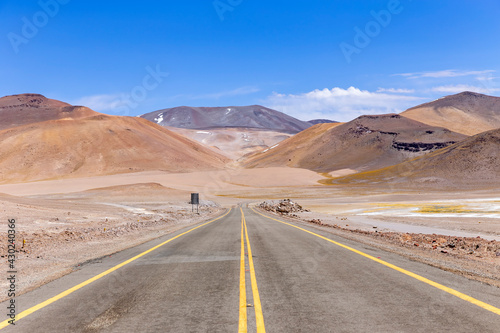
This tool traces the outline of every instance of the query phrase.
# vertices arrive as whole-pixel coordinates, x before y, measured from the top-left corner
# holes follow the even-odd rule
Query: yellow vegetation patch
[[[497,211],[492,211],[478,210],[468,209],[463,205],[430,205],[426,206],[423,206],[416,212],[421,213],[453,213],[460,214],[467,213],[490,214],[497,214]]]
[[[447,205],[449,206],[441,205],[428,205],[420,208],[417,212],[420,213],[473,213],[474,211],[467,209],[463,208],[466,206],[460,205]]]
[[[379,208],[370,209],[363,212],[364,213],[369,213],[381,211],[386,210],[393,208],[418,208],[413,212],[417,213],[430,214],[441,214],[445,213],[462,214],[468,214],[472,213],[481,214],[498,214],[498,211],[492,211],[472,209],[469,208],[465,205],[449,205],[436,203],[423,205],[421,204],[395,203],[378,203],[373,205],[377,206]]]

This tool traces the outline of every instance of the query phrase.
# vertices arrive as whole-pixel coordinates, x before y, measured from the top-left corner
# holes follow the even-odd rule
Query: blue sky
[[[0,4],[0,96],[30,92],[76,104],[82,104],[104,113],[134,116],[159,109],[181,105],[200,106],[218,106],[260,104],[278,109],[304,120],[321,117],[345,121],[362,114],[398,112],[415,105],[464,90],[471,90],[492,95],[500,95],[500,33],[500,1],[445,0],[441,1],[414,0],[358,1],[354,0],[308,1],[209,0],[141,1],[48,0],[36,1],[4,0]]]

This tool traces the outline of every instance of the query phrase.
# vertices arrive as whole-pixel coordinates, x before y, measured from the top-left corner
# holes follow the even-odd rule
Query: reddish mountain
[[[83,107],[74,107],[65,103],[47,99],[40,95],[17,95],[1,99],[2,114],[6,111],[10,126],[0,131],[0,182],[19,182],[68,177],[80,177],[151,170],[159,170],[171,172],[183,172],[224,168],[229,159],[198,143],[141,118],[102,115]]]
[[[500,128],[500,98],[471,92],[464,92],[444,97],[432,102],[423,104],[409,109],[400,114],[408,118],[434,126],[444,127],[456,132],[468,135],[472,135],[493,129]]]
[[[50,120],[63,119],[79,119],[100,114],[88,108],[80,106],[74,106],[57,100],[49,99],[42,95],[36,94],[21,94],[19,95],[13,95],[0,98],[0,130],[13,127]]]
[[[320,172],[329,172],[347,169],[354,171],[372,170],[399,163],[465,139],[465,135],[455,133],[443,128],[430,126],[395,114],[362,116],[350,122],[342,124],[318,124],[286,140],[271,148],[252,155],[242,162],[243,166],[251,168],[259,167],[286,166],[304,168]]]
[[[409,187],[460,188],[492,188],[497,189],[500,185],[500,129],[479,133],[463,141],[420,157],[392,166],[378,170],[357,174],[332,180],[331,182],[339,184],[370,184]]]

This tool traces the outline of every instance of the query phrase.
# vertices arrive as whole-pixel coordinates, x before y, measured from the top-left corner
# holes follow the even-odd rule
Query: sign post
[[[194,205],[197,205],[197,214],[199,214],[199,193],[191,193],[191,202],[190,202],[192,205],[192,212],[194,212]]]

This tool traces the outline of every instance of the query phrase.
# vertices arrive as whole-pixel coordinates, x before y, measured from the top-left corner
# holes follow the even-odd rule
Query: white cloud
[[[495,72],[495,70],[468,71],[464,70],[449,69],[449,70],[434,71],[422,72],[409,73],[393,74],[396,76],[401,76],[405,77],[409,79],[426,78],[447,78],[456,77],[471,76],[475,75],[478,76],[482,76],[490,74]]]
[[[450,85],[438,86],[431,89],[431,91],[435,92],[444,93],[451,93],[453,94],[462,92],[467,91],[486,94],[491,93],[496,91],[500,91],[500,89],[496,88],[490,88],[461,84],[457,85]]]
[[[345,89],[336,87],[332,89],[315,90],[310,92],[298,94],[284,94],[274,93],[265,100],[265,105],[303,120],[309,120],[317,118],[325,118],[340,121],[349,121],[361,115],[366,114],[398,113],[416,104],[421,98],[413,96],[393,94],[389,94],[381,92],[372,92],[352,87]]]
[[[86,96],[81,98],[71,103],[74,105],[79,105],[88,107],[96,111],[102,112],[115,110],[122,107],[126,106],[126,102],[122,94],[103,94],[99,95]]]
[[[377,92],[380,93],[380,92],[395,93],[414,93],[415,91],[414,89],[410,89],[392,88],[378,88]]]
[[[491,81],[499,78],[497,77],[495,77],[491,75],[487,76],[478,76],[476,79],[480,81]]]
[[[219,99],[224,97],[228,97],[246,95],[258,92],[260,91],[260,89],[256,87],[246,86],[245,87],[241,87],[231,90],[222,91],[213,93],[201,94],[200,95],[188,96],[191,99]]]

